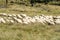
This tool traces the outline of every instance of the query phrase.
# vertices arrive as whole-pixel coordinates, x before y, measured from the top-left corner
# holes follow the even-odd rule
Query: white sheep
[[[55,19],[55,24],[60,24],[60,19]]]
[[[0,23],[6,23],[6,21],[2,18],[0,16]]]
[[[57,19],[60,19],[60,16],[56,16]]]
[[[13,17],[14,20],[19,23],[22,23],[22,20],[17,18],[18,17]]]
[[[45,18],[47,19],[45,21],[49,24],[55,25],[54,21],[53,16],[46,16]]]
[[[23,18],[23,23],[25,24],[29,24],[30,23],[29,19],[27,19]]]
[[[22,19],[22,16],[19,14],[17,14],[17,17],[21,19]]]
[[[12,23],[15,23],[14,20],[8,20]]]
[[[36,21],[34,17],[29,20],[33,23],[37,22]]]
[[[16,17],[16,14],[12,14],[13,17]]]
[[[8,23],[14,23],[14,20],[12,18],[8,17],[9,18],[5,17],[4,18],[7,24]]]
[[[36,21],[41,23],[44,24],[46,23],[44,16],[40,15],[41,16],[36,16],[34,17]]]
[[[6,17],[4,17],[4,21],[5,19],[6,23],[9,23],[10,22],[8,18]]]
[[[8,17],[12,17],[12,14],[8,14]]]
[[[39,18],[38,22],[43,23],[41,24],[45,24],[46,23],[45,19],[46,21],[45,17],[41,16],[39,16]]]
[[[23,17],[23,23],[28,24],[33,22],[32,18],[28,16],[27,15],[24,19]]]
[[[7,16],[7,14],[5,13],[0,13],[0,16]]]
[[[28,16],[25,14],[21,14],[19,15],[23,17],[24,18]]]

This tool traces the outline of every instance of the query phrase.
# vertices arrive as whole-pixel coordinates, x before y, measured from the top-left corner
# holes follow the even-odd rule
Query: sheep
[[[46,16],[45,18],[47,19],[45,21],[49,24],[55,25],[54,21],[53,16]]]
[[[22,23],[22,20],[17,18],[18,17],[13,17],[14,20],[19,23]]]
[[[23,23],[25,24],[29,24],[30,22],[30,20],[26,18],[23,18]]]
[[[24,21],[23,24],[30,24],[28,22]]]
[[[10,23],[14,23],[14,19],[13,21],[12,17],[8,17],[8,19]]]
[[[5,13],[0,13],[0,16],[7,16],[7,14]]]
[[[54,23],[55,21],[55,24],[60,24],[60,19],[55,19]]]
[[[4,17],[4,19],[6,22],[7,23],[11,22],[10,21],[7,17]]]
[[[31,17],[27,16],[26,19],[29,20],[30,23],[35,23],[36,21],[34,17]]]
[[[40,16],[39,17],[38,23],[39,22],[43,24],[45,24],[46,23],[45,18],[46,17]]]
[[[12,14],[13,17],[16,17],[16,14]]]
[[[17,18],[22,19],[22,16],[19,14],[17,14]]]
[[[47,24],[45,23],[55,25],[56,24],[60,24],[60,16],[55,16],[49,15],[51,16],[46,16],[42,14],[43,15],[39,15],[32,17],[28,16],[25,14],[11,14],[1,13],[0,16],[4,16],[2,17],[4,18],[0,17],[0,23],[13,23],[18,22],[16,23],[20,23],[24,24],[22,23],[27,24],[39,22],[37,23]]]
[[[8,17],[12,17],[12,15],[10,14],[8,14]]]
[[[38,22],[44,24],[44,22],[40,16],[34,16],[33,18],[33,22]]]
[[[23,17],[24,18],[28,16],[25,14],[21,14],[19,15]]]
[[[60,16],[56,16],[55,18],[60,19]]]
[[[37,22],[36,21],[34,17],[29,20],[33,23]]]
[[[40,16],[36,16],[34,17],[36,21],[37,22],[41,22],[39,23],[45,24],[46,23],[45,19],[41,14]]]
[[[33,16],[33,18],[29,16],[25,16],[27,17],[23,18],[23,23],[27,24],[34,23],[37,21],[35,20]]]
[[[8,20],[12,23],[15,23],[14,20]]]
[[[0,19],[0,23],[6,23],[6,22],[1,16]]]

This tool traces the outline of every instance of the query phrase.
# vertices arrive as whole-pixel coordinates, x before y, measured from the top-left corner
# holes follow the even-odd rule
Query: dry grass
[[[47,15],[45,14],[50,15],[60,15],[60,6],[47,5],[41,5],[37,7],[32,7],[23,5],[19,5],[13,4],[15,5],[11,5],[7,6],[10,7],[6,9],[4,8],[0,9],[0,12],[12,13],[11,14],[13,13],[18,14],[19,13],[23,13],[31,16],[43,14]]]
[[[37,24],[31,24],[27,25],[21,24],[0,24],[0,40],[60,40],[60,32],[57,30],[60,30],[59,27],[60,29],[60,25],[53,25],[55,26],[51,25],[52,26],[47,25],[43,25],[39,23],[35,23]]]

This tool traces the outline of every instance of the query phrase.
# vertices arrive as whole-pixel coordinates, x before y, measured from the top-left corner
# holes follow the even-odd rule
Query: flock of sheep
[[[44,24],[53,25],[60,24],[60,16],[50,16],[52,15],[49,16],[41,14],[43,15],[37,15],[33,17],[28,16],[25,14],[12,14],[0,13],[0,23],[18,23],[25,24],[36,23],[36,22],[41,23],[44,25]]]

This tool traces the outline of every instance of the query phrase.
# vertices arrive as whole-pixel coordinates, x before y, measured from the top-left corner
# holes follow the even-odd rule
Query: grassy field
[[[32,16],[37,15],[44,14],[47,15],[45,14],[50,15],[60,15],[60,6],[50,5],[42,5],[44,4],[37,5],[37,3],[34,7],[22,5],[13,4],[15,5],[8,5],[8,8],[2,8],[0,9],[0,13],[16,13],[14,14],[22,13]]]
[[[25,25],[25,24],[16,24],[16,23],[15,24],[9,24],[8,22],[7,24],[0,24],[0,40],[60,40],[60,25],[43,25],[41,23],[36,23],[34,24],[32,23],[32,24]],[[31,6],[25,6],[25,5],[17,5],[18,4],[10,5],[8,6],[8,8],[2,8],[0,9],[0,13],[20,14],[19,13],[23,13],[29,15],[29,16],[35,16],[35,15],[45,14],[45,15],[60,15],[60,6],[55,6],[55,5],[42,5],[41,3],[40,5],[37,5],[37,4],[34,6],[34,7],[31,7]],[[37,5],[37,6],[36,5]]]
[[[0,24],[0,40],[60,40],[60,25],[53,25],[55,26],[51,25],[43,25],[39,23],[35,23],[37,24],[31,24],[27,25],[21,24]]]

